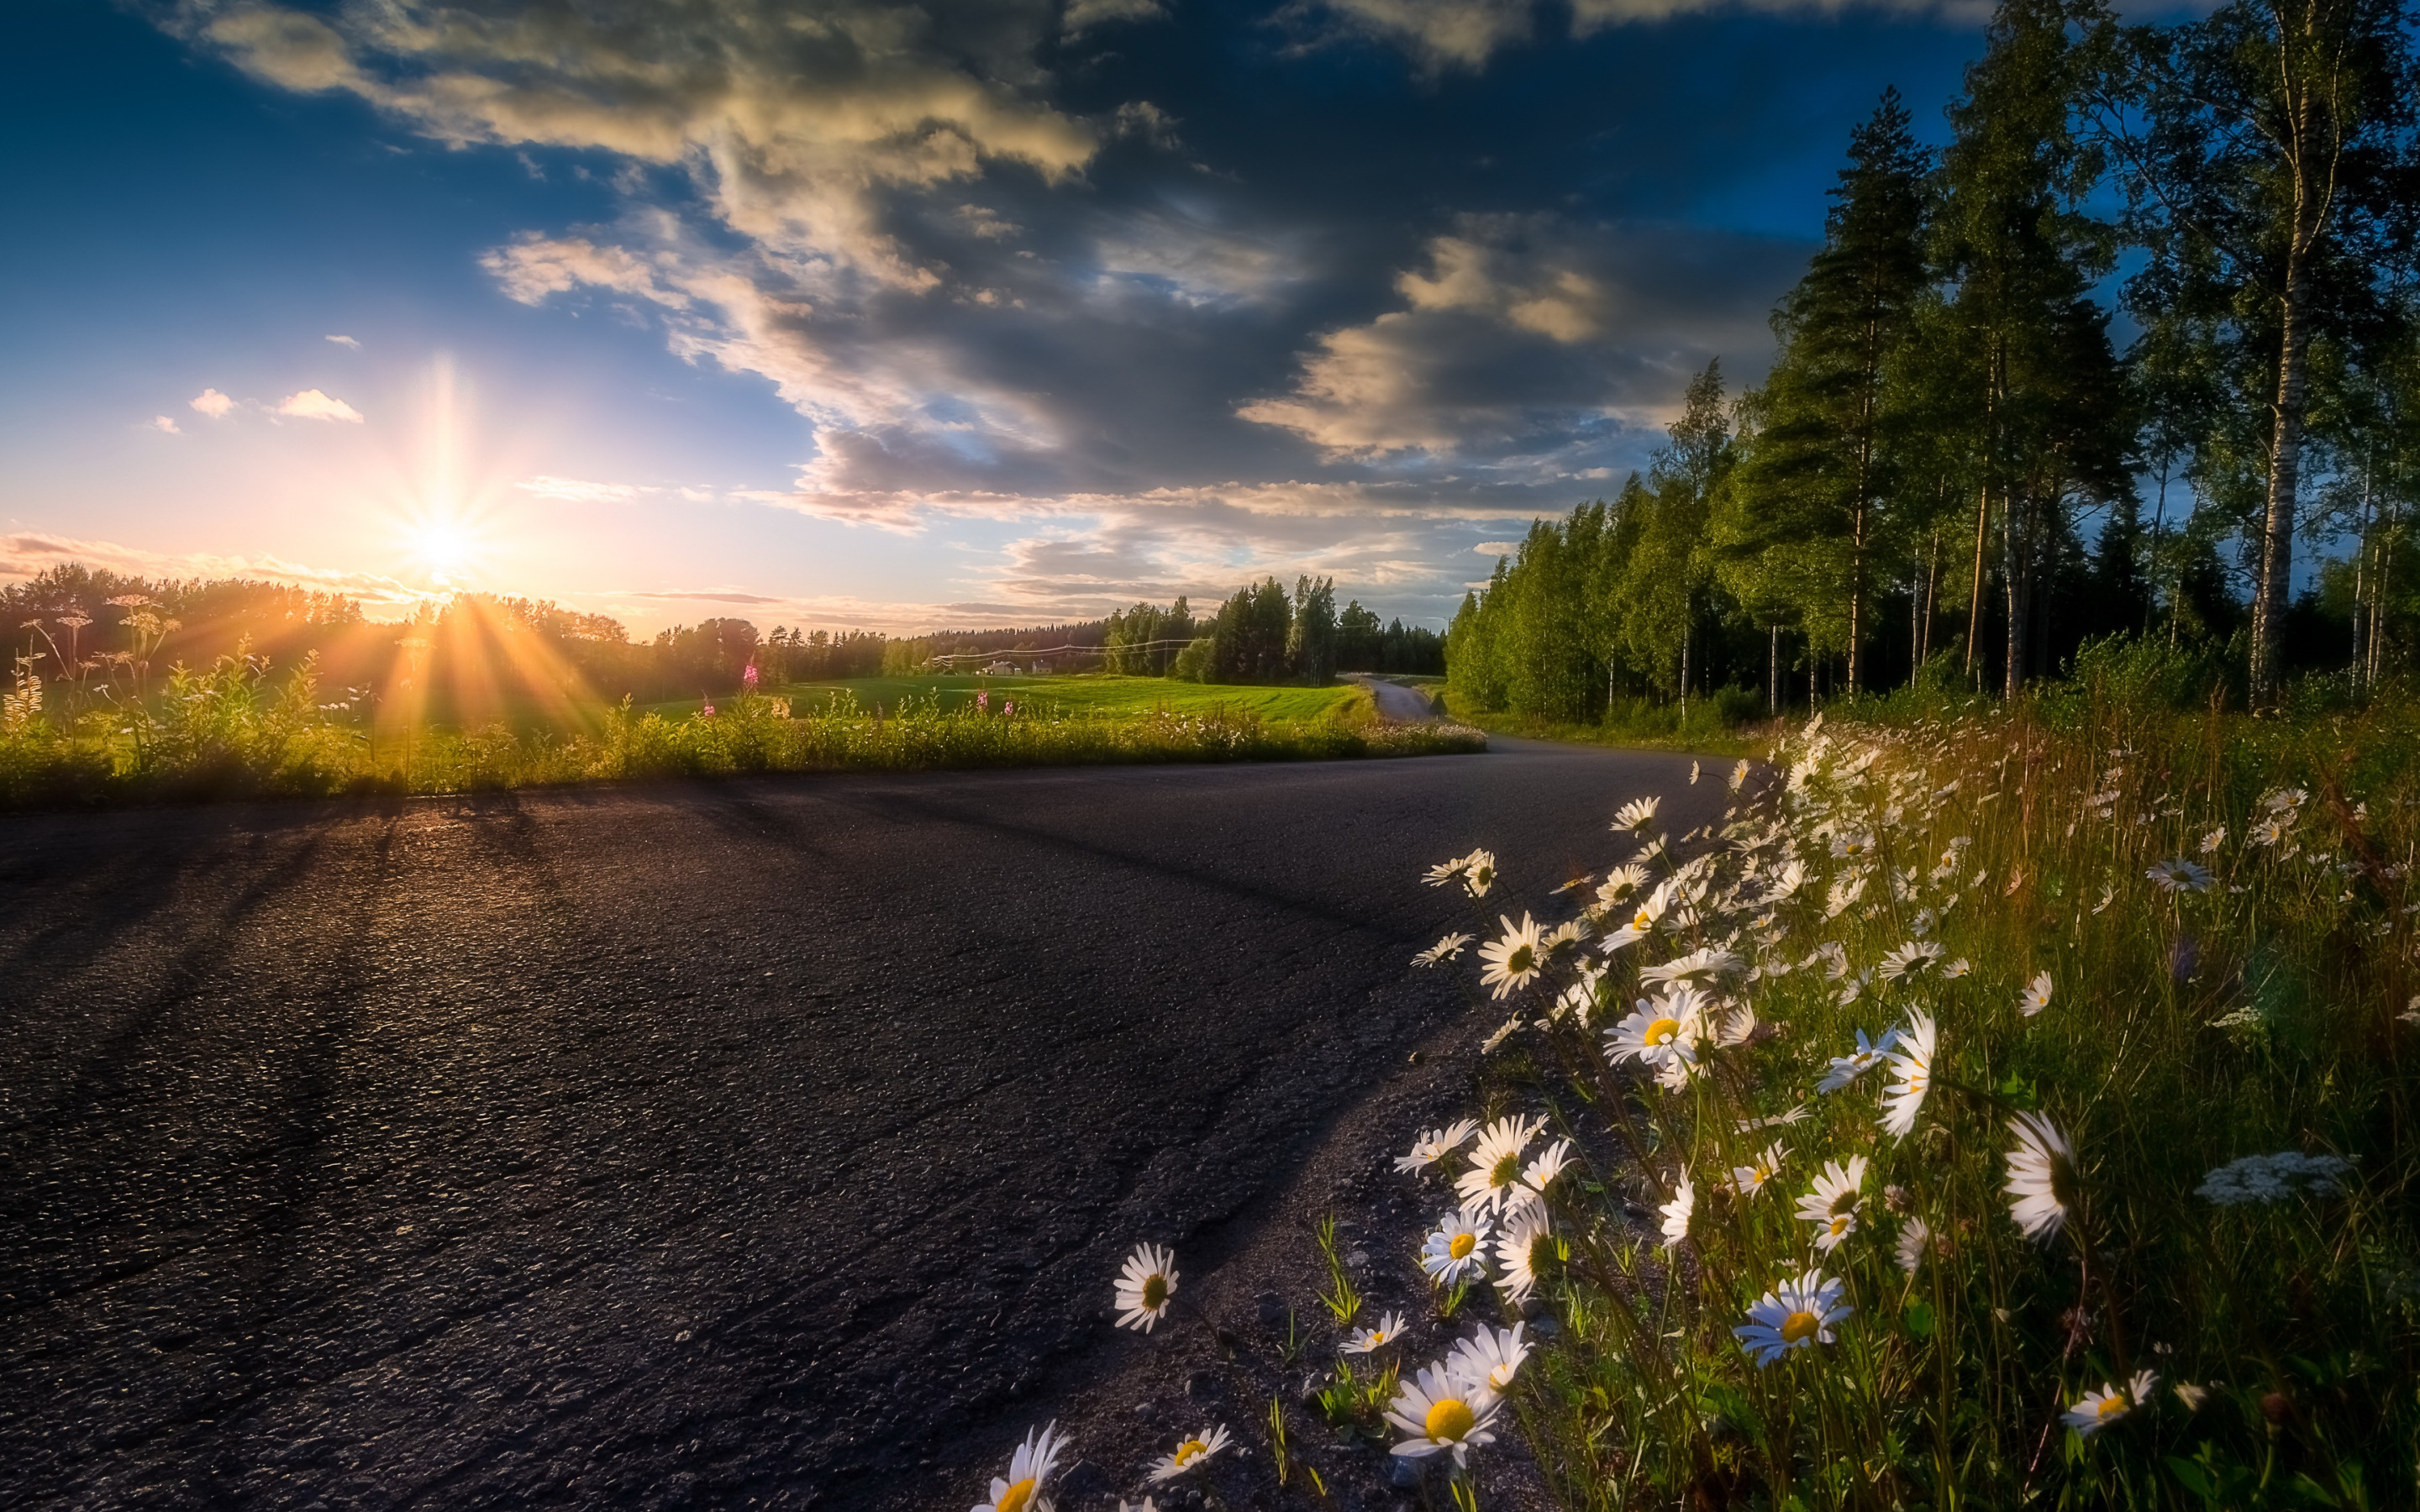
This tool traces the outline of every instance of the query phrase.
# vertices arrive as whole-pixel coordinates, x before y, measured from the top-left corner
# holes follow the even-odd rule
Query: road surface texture
[[[1408,687],[1366,674],[1346,674],[1348,680],[1360,684],[1371,691],[1377,713],[1389,719],[1411,721],[1425,721],[1437,717],[1437,710],[1426,693]]]
[[[1573,867],[1606,864],[1610,811],[1638,793],[1662,792],[1675,829],[1713,816],[1720,785],[1685,786],[1686,758],[1500,741],[1490,755],[1379,762],[786,779],[351,805],[249,806],[0,819],[0,1504],[14,1507],[962,1506],[974,1471],[1125,1347],[1103,1305],[1124,1250],[1147,1236],[1209,1262],[1240,1243],[1339,1120],[1404,1068],[1407,1047],[1477,1016],[1443,974],[1408,972],[1405,958],[1465,911],[1416,879],[1427,863],[1485,842],[1506,860],[1505,897],[1532,904]]]

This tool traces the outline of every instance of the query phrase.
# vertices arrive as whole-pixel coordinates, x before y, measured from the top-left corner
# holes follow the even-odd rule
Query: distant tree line
[[[2409,527],[2420,488],[2420,350],[2412,255],[2420,216],[2411,0],[2241,0],[2178,24],[2130,26],[2089,0],[2005,0],[1948,115],[1952,137],[1937,154],[1919,146],[1895,90],[1852,136],[1819,253],[1773,316],[1779,354],[1765,382],[1727,403],[1717,364],[1697,377],[1665,449],[1616,496],[1536,526],[1454,620],[1449,645],[1452,687],[1481,705],[1560,719],[1593,719],[1622,697],[1671,698],[1730,683],[1783,698],[1875,689],[1927,675],[2009,691],[2060,665],[2086,638],[2119,632],[2229,646],[2254,705],[2272,704],[2288,670],[2348,666],[2356,684],[2410,667],[2420,629],[2420,548]],[[2336,553],[2291,594],[2295,541]],[[2121,353],[2110,332],[2121,311],[2133,336]]]
[[[1170,675],[1187,680],[1221,684],[1326,684],[1340,671],[1442,673],[1445,645],[1440,633],[1393,621],[1382,625],[1377,615],[1355,600],[1337,609],[1333,579],[1305,576],[1290,594],[1274,576],[1244,588],[1224,601],[1208,620],[1196,620],[1183,596],[1166,608],[1143,602],[1113,614],[1108,622],[1105,664],[1111,671]]]

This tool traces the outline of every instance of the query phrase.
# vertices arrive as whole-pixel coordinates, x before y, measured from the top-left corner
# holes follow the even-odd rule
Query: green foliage
[[[1358,1313],[1362,1300],[1354,1284],[1348,1268],[1338,1250],[1337,1221],[1332,1213],[1324,1217],[1316,1231],[1317,1242],[1330,1278],[1330,1287],[1319,1299],[1328,1310],[1339,1328],[1349,1326]]]
[[[1562,1334],[1538,1359],[1522,1422],[1562,1502],[1575,1506],[2389,1507],[2419,1501],[2420,1225],[2409,1197],[2420,1163],[2407,1132],[2420,1105],[2411,1000],[2420,979],[2420,702],[2390,698],[2306,721],[2213,712],[2195,658],[2114,643],[2088,648],[2071,683],[2012,705],[1860,706],[1867,722],[1800,730],[1775,748],[1772,785],[1739,804],[1701,856],[1646,846],[1667,903],[1648,936],[1604,953],[1589,944],[1631,915],[1584,914],[1581,942],[1508,1006],[1532,1023],[1530,1092],[1612,1165],[1600,1190],[1559,1183],[1550,1197],[1571,1257],[1544,1288]],[[1813,1266],[1845,1288],[1835,1335],[1760,1365],[1734,1335],[1760,1298]],[[2011,1222],[2012,1118],[2043,1116],[2073,1147],[2048,1175],[2064,1217],[2033,1238]],[[1606,1031],[1642,996],[1687,1025],[1688,1068],[1659,1082],[1606,1057]],[[1909,1030],[1922,1014],[1938,1026],[1918,1081],[1907,1051],[1829,1093],[1816,1082],[1860,1031]],[[1825,1252],[1796,1207],[1827,1162],[1869,1161],[1843,1242]],[[2218,1167],[2279,1152],[2344,1162],[2319,1180],[2228,1187]],[[1733,951],[1738,964],[1703,968],[1696,1002],[1640,975],[1696,950]],[[1677,1251],[1632,1215],[1670,1200],[1685,1174],[1696,1199]],[[1730,1180],[1777,1141],[1780,1175],[1759,1192]],[[2081,1434],[2063,1416],[2112,1385],[2122,1400]],[[1900,1132],[1884,1118],[1921,1087]]]

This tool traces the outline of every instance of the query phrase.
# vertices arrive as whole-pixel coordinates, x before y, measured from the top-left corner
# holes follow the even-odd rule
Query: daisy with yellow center
[[[1151,1484],[1160,1484],[1198,1468],[1229,1445],[1232,1436],[1225,1426],[1205,1428],[1179,1444],[1174,1451],[1156,1463],[1148,1478]]]
[[[1493,1328],[1482,1323],[1472,1336],[1457,1342],[1448,1361],[1448,1366],[1465,1380],[1499,1394],[1508,1389],[1529,1352],[1529,1345],[1522,1339],[1526,1323],[1517,1322],[1510,1329]]]
[[[1680,1177],[1671,1199],[1659,1208],[1664,1248],[1675,1248],[1686,1239],[1694,1211],[1695,1195],[1693,1184],[1685,1171]]]
[[[1499,918],[1505,933],[1500,938],[1481,947],[1479,953],[1482,964],[1481,985],[1493,987],[1493,998],[1499,999],[1527,985],[1544,969],[1546,952],[1541,931],[1534,918],[1526,913],[1522,921],[1517,927],[1507,916]]]
[[[1484,1246],[1493,1227],[1493,1220],[1484,1212],[1473,1214],[1458,1211],[1447,1214],[1426,1238],[1419,1262],[1423,1271],[1440,1285],[1465,1284],[1481,1278],[1484,1266]]]
[[[2156,1386],[2157,1375],[2149,1369],[2135,1372],[2126,1387],[2105,1382],[2098,1391],[2088,1391],[2062,1415],[2062,1421],[2087,1439],[2148,1401]]]
[[[1910,1026],[1903,1034],[1896,1034],[1897,1046],[1890,1058],[1893,1079],[1883,1099],[1885,1111],[1881,1127],[1895,1137],[1904,1138],[1912,1130],[1929,1090],[1931,1071],[1936,1049],[1937,1026],[1931,1016],[1918,1010],[1911,1014]]]
[[[1652,827],[1660,805],[1660,797],[1652,796],[1633,800],[1622,807],[1614,818],[1611,827],[1615,833],[1644,833]]]
[[[1031,1431],[1015,1453],[1007,1475],[994,1477],[989,1484],[987,1501],[972,1508],[970,1512],[1051,1512],[1052,1504],[1043,1491],[1067,1440],[1057,1433],[1055,1422],[1040,1430]]]
[[[1780,1143],[1772,1144],[1749,1165],[1732,1167],[1733,1188],[1744,1196],[1754,1196],[1776,1177],[1788,1152]]]
[[[1385,1413],[1388,1422],[1407,1437],[1393,1447],[1394,1455],[1413,1459],[1441,1453],[1450,1454],[1458,1466],[1467,1467],[1468,1449],[1495,1442],[1493,1430],[1499,1407],[1493,1390],[1469,1381],[1446,1364],[1423,1366],[1412,1381],[1404,1382]]]
[[[1165,1315],[1176,1288],[1177,1274],[1173,1266],[1173,1251],[1165,1247],[1143,1242],[1126,1260],[1114,1288],[1114,1304],[1121,1310],[1117,1325],[1149,1333]]]
[[[1500,1212],[1521,1183],[1524,1151],[1543,1128],[1543,1120],[1536,1122],[1516,1116],[1497,1119],[1483,1132],[1472,1151],[1470,1166],[1457,1179],[1456,1187],[1465,1212]]]
[[[1478,1133],[1479,1126],[1474,1120],[1463,1119],[1446,1127],[1429,1131],[1417,1140],[1408,1155],[1395,1158],[1395,1168],[1400,1172],[1414,1172],[1432,1165],[1457,1149]]]
[[[1516,1306],[1526,1303],[1536,1286],[1538,1259],[1551,1247],[1551,1220],[1544,1200],[1534,1197],[1511,1209],[1496,1244],[1497,1286],[1509,1303]]]
[[[1855,1156],[1845,1165],[1830,1161],[1816,1180],[1812,1191],[1797,1200],[1795,1216],[1817,1225],[1816,1246],[1828,1254],[1857,1229],[1856,1215],[1861,1200],[1863,1180],[1868,1167],[1867,1157]]]
[[[1353,1336],[1340,1347],[1342,1353],[1367,1354],[1398,1342],[1406,1330],[1405,1319],[1399,1311],[1385,1314],[1376,1326],[1357,1331]]]
[[[2055,984],[2050,973],[2044,971],[2035,976],[2021,995],[2018,1006],[2022,1015],[2028,1017],[2036,1016],[2050,1005]]]
[[[1683,983],[1656,998],[1637,998],[1634,1011],[1606,1034],[1606,1050],[1608,1060],[1617,1065],[1634,1060],[1659,1073],[1697,1059],[1699,1041],[1704,1037],[1701,1016],[1710,1001],[1695,989]]]
[[[1848,1056],[1829,1059],[1826,1074],[1818,1084],[1817,1091],[1829,1093],[1845,1088],[1867,1071],[1884,1062],[1895,1046],[1896,1035],[1886,1031],[1879,1041],[1871,1041],[1862,1029],[1856,1031],[1856,1049]]]
[[[1732,1330],[1761,1368],[1768,1366],[1792,1351],[1835,1342],[1835,1327],[1854,1310],[1840,1300],[1845,1285],[1840,1279],[1827,1279],[1819,1268],[1777,1286],[1750,1307],[1748,1322]]]

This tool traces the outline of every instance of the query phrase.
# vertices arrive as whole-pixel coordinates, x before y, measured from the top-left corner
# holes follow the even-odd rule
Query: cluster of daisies
[[[1759,1368],[1833,1344],[1851,1322],[1852,1246],[1872,1242],[1910,1279],[1964,1228],[1922,1211],[1923,1192],[1874,1187],[1875,1157],[1792,1146],[1817,1125],[1870,1149],[1917,1137],[1953,1046],[1944,1026],[2055,1013],[2056,983],[2050,969],[1994,987],[1939,938],[1945,920],[2019,887],[2023,867],[1994,875],[1971,857],[1972,836],[1934,839],[1962,782],[1990,784],[1975,804],[1998,802],[2011,784],[2006,761],[1941,782],[1884,734],[1851,742],[1823,731],[1821,716],[1788,745],[1782,778],[1754,803],[1735,802],[1721,825],[1667,838],[1656,797],[1625,803],[1611,825],[1637,847],[1630,861],[1555,889],[1576,897],[1574,916],[1558,923],[1502,915],[1496,936],[1479,944],[1480,986],[1513,1013],[1485,1042],[1491,1052],[1524,1028],[1587,1031],[1611,1067],[1638,1076],[1699,1118],[1729,1106],[1724,1137],[1666,1140],[1679,1165],[1657,1173],[1661,1239],[1671,1251],[1689,1245],[1711,1196],[1735,1217],[1774,1189],[1803,1228],[1800,1261],[1764,1288],[1730,1333]],[[1462,1202],[1428,1234],[1419,1263],[1442,1288],[1493,1280],[1516,1308],[1537,1288],[1540,1242],[1553,1232],[1549,1189],[1573,1158],[1568,1140],[1528,1155],[1544,1126],[1509,1117],[1484,1129],[1467,1120],[1427,1133],[1397,1165],[1417,1172],[1469,1153],[1453,1184]],[[1998,1180],[2008,1221],[2026,1239],[2047,1244],[2066,1234],[2082,1249],[2083,1165],[2070,1131],[2052,1112],[2002,1103]],[[1784,998],[1816,994],[1867,1023],[1848,1042],[1823,1048],[1776,1112],[1770,1090],[1790,1086],[1755,1049],[1782,1032],[1756,1012],[1793,978]],[[2255,1158],[2211,1173],[2204,1196],[2233,1206],[2334,1189],[2342,1161],[2288,1155]],[[2133,864],[2155,894],[2180,902],[2220,886],[2207,860],[2226,842],[2224,826],[2203,834],[2196,855]],[[2140,1370],[2075,1398],[2062,1419],[2088,1437],[2148,1401],[2155,1377]],[[1862,968],[1838,937],[1798,956],[1786,942],[1849,915],[1899,939]],[[2282,789],[2265,796],[2251,845],[2292,853],[2307,794]],[[2149,824],[2182,811],[2121,815],[2123,765],[2110,767],[2086,804],[2102,821]],[[1468,880],[1477,856],[1496,882],[1494,856],[1480,851],[1428,872],[1432,887]],[[1414,958],[1423,967],[1458,958],[1475,938],[1456,932]],[[1871,1114],[1816,1113],[1868,1096]],[[1745,761],[1730,776],[1739,795],[1753,772]],[[2110,877],[2102,908],[2125,882]]]

